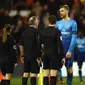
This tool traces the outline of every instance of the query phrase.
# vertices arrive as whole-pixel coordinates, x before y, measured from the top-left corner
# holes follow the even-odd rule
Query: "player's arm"
[[[23,58],[24,54],[24,46],[20,45],[20,54]]]
[[[21,44],[20,46],[20,60],[23,64],[24,62],[24,48]]]
[[[16,49],[16,45],[13,39],[11,38],[13,37],[9,37],[8,39],[8,42],[9,46],[8,44],[9,48],[9,56],[12,57],[12,58],[15,64],[16,62],[16,51],[15,53]]]
[[[21,61],[23,64],[24,60],[24,46],[23,37],[22,35],[20,42],[20,53]]]
[[[58,22],[56,20],[56,24],[55,28],[58,28]]]
[[[43,42],[42,41],[42,37],[40,33],[39,32],[38,39],[38,58],[41,58],[42,56],[42,46]]]
[[[68,54],[69,52],[71,57],[71,54],[74,49],[76,43],[77,35],[77,23],[74,21],[73,20],[72,27],[72,33],[71,31],[72,35],[71,42],[68,50]]]
[[[58,30],[57,38],[58,46],[60,54],[62,57],[62,58],[66,57],[64,55],[64,50],[62,42],[61,32]]]
[[[38,53],[37,59],[39,65],[41,63],[42,53],[42,38],[40,33],[38,33],[37,40],[37,47],[38,45],[37,50],[37,55]]]
[[[57,40],[58,44],[58,48],[60,53],[60,55],[62,58],[62,63],[65,64],[65,60],[64,49],[62,42],[61,32],[58,30]]]

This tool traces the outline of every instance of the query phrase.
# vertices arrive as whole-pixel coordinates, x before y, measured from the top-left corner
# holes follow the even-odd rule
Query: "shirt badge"
[[[70,28],[70,24],[68,24],[68,30]]]

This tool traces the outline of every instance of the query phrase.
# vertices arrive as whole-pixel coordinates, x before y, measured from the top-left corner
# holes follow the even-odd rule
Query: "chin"
[[[64,18],[62,15],[61,18]]]

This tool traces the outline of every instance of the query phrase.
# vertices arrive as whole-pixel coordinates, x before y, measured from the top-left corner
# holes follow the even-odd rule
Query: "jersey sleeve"
[[[76,44],[77,36],[77,23],[74,21],[73,20],[72,27],[72,37],[71,42],[69,47],[68,52],[72,52],[73,51]]]
[[[16,51],[17,49],[16,44],[14,40],[11,36],[9,36],[8,41],[9,52],[9,56],[11,60],[12,59],[15,63],[16,61]]]
[[[55,26],[57,30],[58,26],[58,22],[56,22],[56,26]]]
[[[37,45],[38,43],[37,50],[38,58],[40,58],[42,54],[42,50],[41,52],[42,48],[41,46],[43,42],[42,41],[42,37],[40,32],[39,31],[37,38]]]
[[[24,40],[23,42],[24,36],[24,34],[23,34],[20,39],[20,45],[23,46],[24,46]]]
[[[64,52],[64,48],[62,42],[61,33],[58,29],[57,34],[57,38],[58,46],[59,54],[63,59],[65,57]]]

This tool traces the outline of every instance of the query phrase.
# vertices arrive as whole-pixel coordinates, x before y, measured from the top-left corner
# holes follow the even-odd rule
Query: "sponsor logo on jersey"
[[[70,24],[68,24],[68,30],[70,28]]]
[[[78,48],[84,48],[84,46],[82,45],[78,45]]]
[[[69,32],[61,32],[61,34],[65,34],[69,35],[71,33]]]

